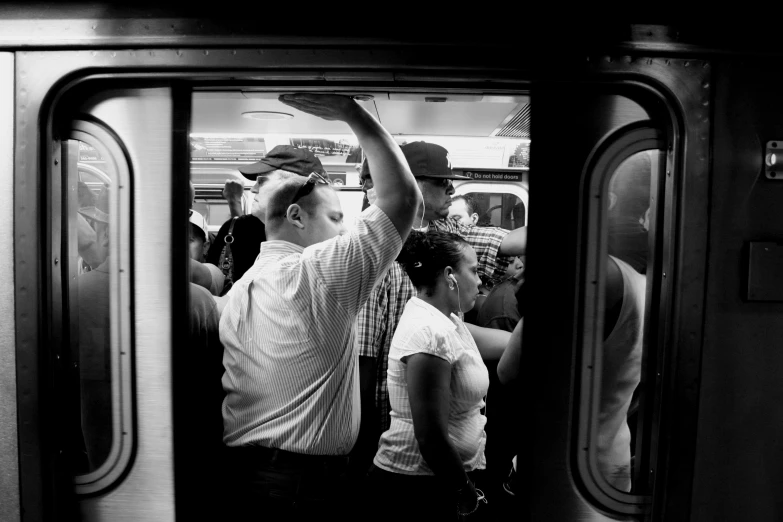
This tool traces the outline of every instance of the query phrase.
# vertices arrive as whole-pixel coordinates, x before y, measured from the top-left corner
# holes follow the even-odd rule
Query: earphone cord
[[[422,205],[424,208],[421,219],[419,229],[423,228],[423,223],[424,215],[426,212],[426,206],[422,200]]]
[[[455,278],[454,280],[457,288],[458,296],[458,298],[459,316],[461,320],[464,318],[464,314],[461,309],[461,302],[459,286]]]

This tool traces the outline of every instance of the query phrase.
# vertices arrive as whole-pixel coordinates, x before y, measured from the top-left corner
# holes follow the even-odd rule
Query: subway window
[[[69,140],[64,141],[63,214],[65,220],[67,260],[63,268],[69,273],[63,279],[68,305],[64,314],[67,319],[70,359],[77,370],[78,424],[71,442],[77,493],[93,493],[109,486],[122,472],[130,457],[133,436],[131,398],[130,208],[128,197],[130,173],[121,148],[110,133],[97,124],[89,122],[74,122]]]
[[[598,499],[618,512],[636,513],[650,500],[656,441],[654,418],[660,395],[654,376],[662,348],[657,332],[663,327],[658,318],[666,303],[658,275],[662,270],[661,246],[668,238],[655,223],[664,188],[658,184],[662,178],[659,174],[666,164],[665,147],[658,133],[652,129],[635,129],[619,136],[595,164],[590,184],[591,200],[588,267],[585,285],[585,320],[580,419],[579,461],[582,478]]]

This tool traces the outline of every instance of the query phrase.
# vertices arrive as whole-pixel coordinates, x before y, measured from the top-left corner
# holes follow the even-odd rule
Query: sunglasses
[[[291,202],[292,205],[300,199],[306,196],[312,192],[316,184],[330,184],[330,182],[327,178],[320,174],[313,171],[308,177],[305,183],[298,189]]]

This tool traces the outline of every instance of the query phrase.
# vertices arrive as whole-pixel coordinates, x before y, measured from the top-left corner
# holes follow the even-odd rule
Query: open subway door
[[[703,239],[698,233],[706,218],[703,154],[707,137],[701,121],[688,120],[678,109],[704,101],[703,68],[678,86],[667,72],[666,66],[688,67],[650,60],[631,60],[616,64],[609,59],[586,66],[613,81],[604,83],[545,80],[534,84],[531,94],[534,145],[531,150],[534,225],[529,234],[527,283],[529,294],[519,375],[519,448],[516,481],[512,485],[521,510],[529,520],[649,519],[678,511],[689,501],[695,431],[694,367],[681,365],[683,358],[698,359],[701,317],[694,304],[703,298],[703,277],[697,274],[704,262]]]
[[[82,520],[174,520],[174,479],[172,427],[172,337],[179,316],[173,302],[183,302],[173,279],[173,259],[187,259],[184,251],[186,228],[179,232],[172,227],[176,213],[186,215],[184,192],[188,183],[173,175],[175,128],[174,90],[169,85],[131,88],[84,82],[55,107],[54,133],[61,146],[61,162],[55,158],[50,189],[52,214],[51,247],[53,257],[61,259],[52,265],[52,347],[56,354],[55,381],[59,394],[54,399],[63,436],[57,441],[63,473],[70,475],[71,486],[59,487],[62,513],[75,508]],[[184,114],[188,115],[189,97],[185,93]]]

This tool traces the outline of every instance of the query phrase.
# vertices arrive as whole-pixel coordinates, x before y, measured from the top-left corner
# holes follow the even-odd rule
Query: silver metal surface
[[[171,172],[172,108],[170,88],[151,88],[100,93],[82,109],[102,122],[115,133],[127,151],[133,178],[131,205],[134,222],[133,286],[134,290],[135,355],[137,435],[136,455],[129,473],[117,488],[103,496],[82,501],[82,510],[85,520],[137,521],[141,520],[160,521],[173,520],[174,510],[171,381],[171,262],[169,254],[171,247]],[[130,228],[130,223],[124,222],[121,226]]]
[[[764,167],[766,178],[783,181],[783,141],[777,140],[772,141],[768,141],[765,148]]]
[[[7,521],[19,520],[20,515],[17,418],[16,341],[14,320],[8,320],[15,315],[14,272],[10,267],[14,267],[14,192],[11,188],[14,183],[14,57],[12,53],[0,53],[0,128],[0,180],[6,189],[0,191],[0,221],[6,228],[0,236],[0,267],[5,267],[0,273],[0,317],[4,318],[0,324],[0,520]]]

